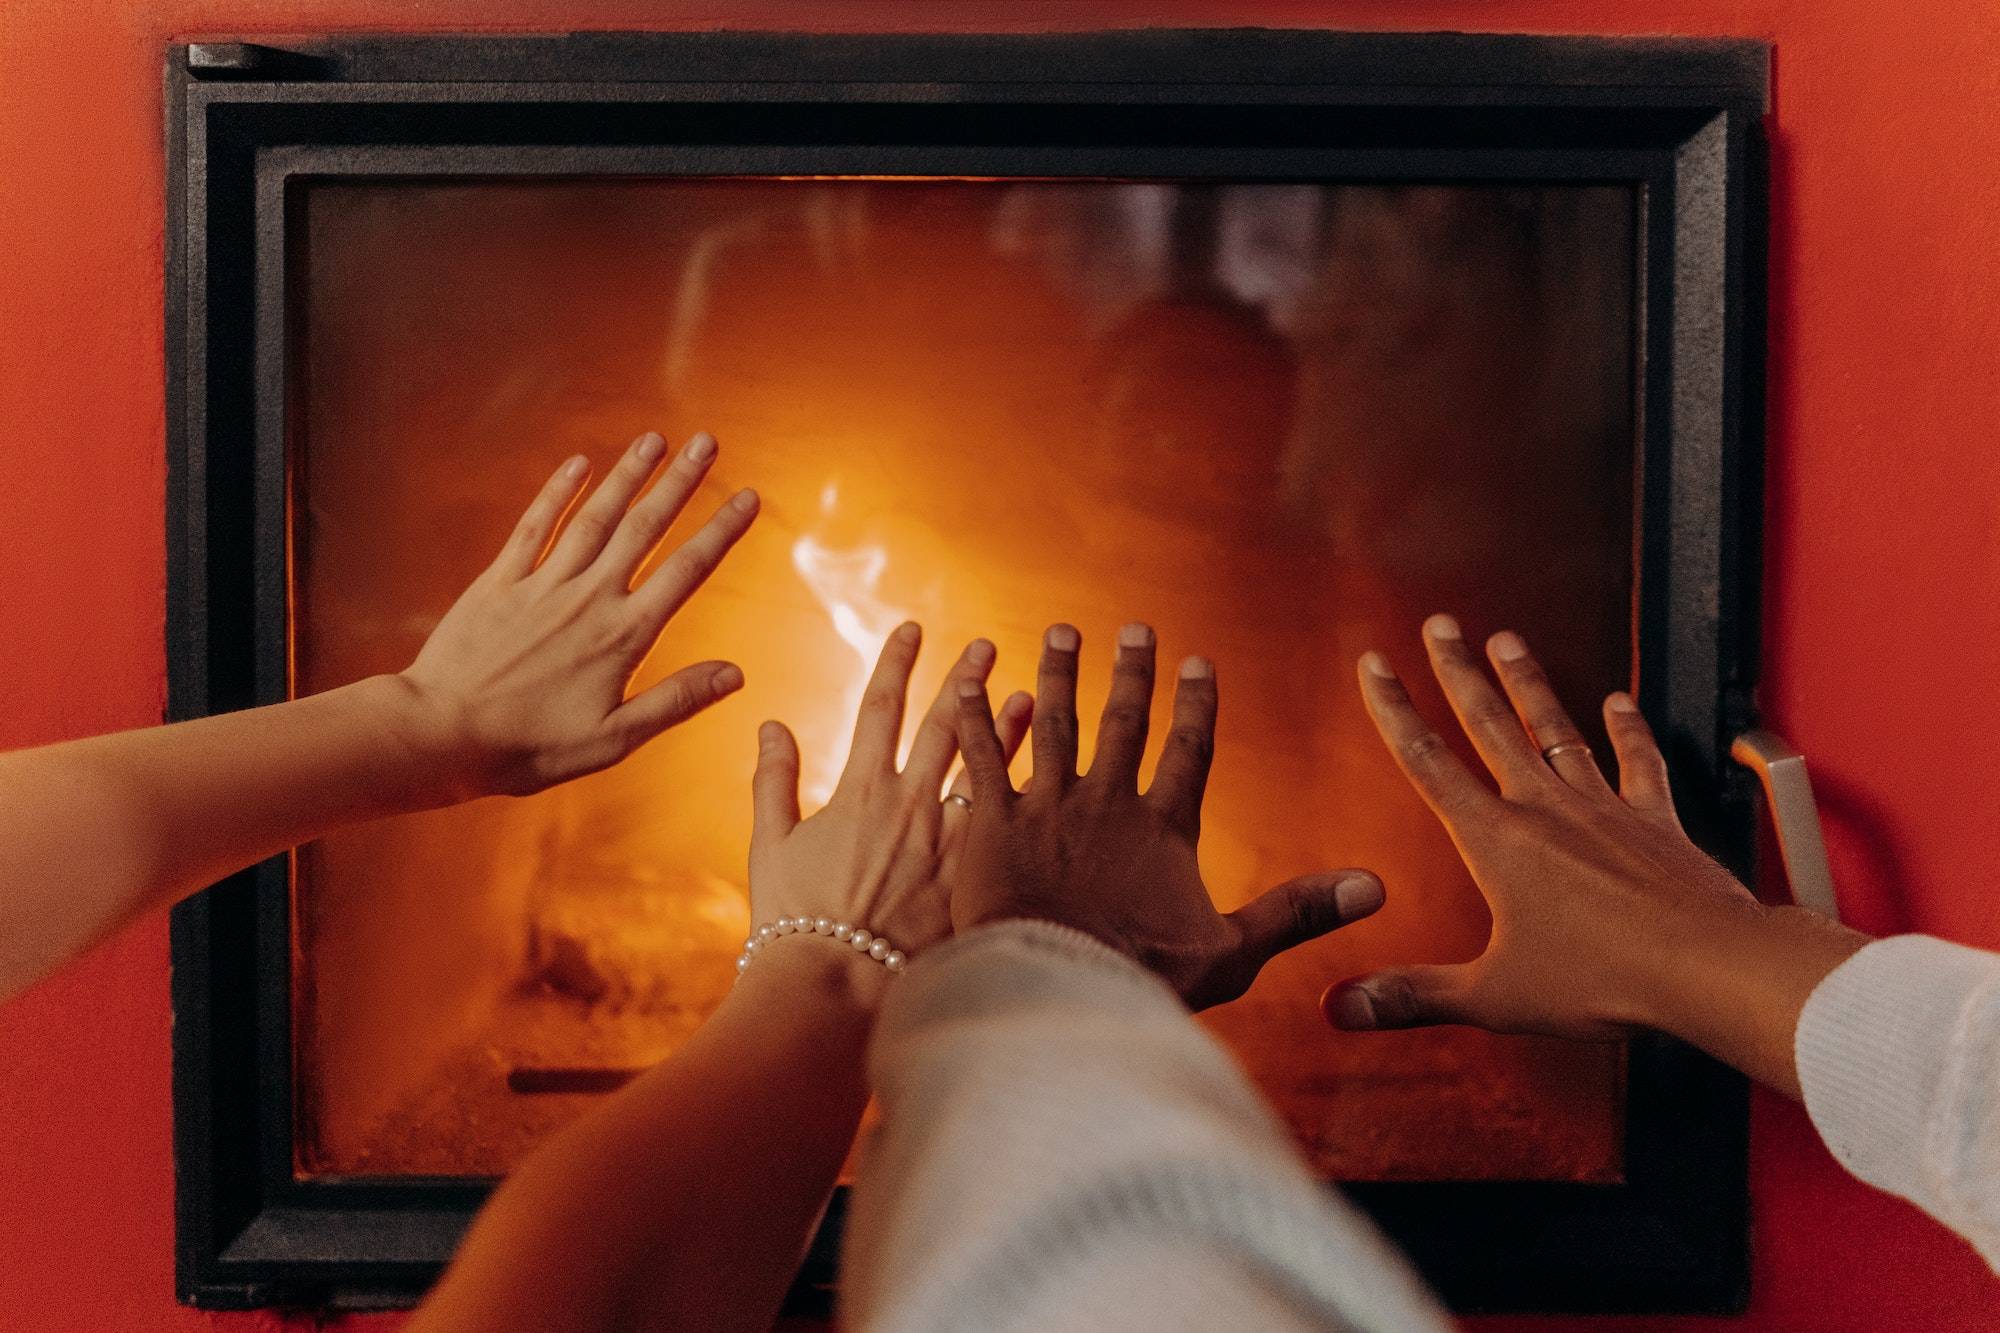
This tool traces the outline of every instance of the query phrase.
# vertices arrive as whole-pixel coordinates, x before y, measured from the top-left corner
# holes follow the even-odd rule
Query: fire
[[[880,589],[889,565],[889,551],[879,541],[842,549],[829,544],[819,535],[840,506],[840,482],[830,478],[822,485],[818,502],[821,523],[797,537],[790,548],[793,567],[825,612],[835,632],[853,652],[855,661],[841,677],[838,699],[814,718],[812,742],[802,751],[801,798],[821,804],[832,795],[845,754],[840,742],[842,729],[854,718],[874,663],[890,633],[911,614],[882,596]]]

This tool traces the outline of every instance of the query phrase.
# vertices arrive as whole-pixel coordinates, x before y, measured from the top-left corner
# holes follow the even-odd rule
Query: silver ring
[[[952,792],[945,797],[946,803],[958,805],[969,812],[972,808],[972,802],[970,798],[957,792]]]
[[[1564,742],[1542,749],[1541,754],[1545,762],[1553,763],[1554,759],[1559,755],[1572,752],[1579,753],[1587,758],[1592,757],[1592,750],[1588,745],[1580,742]]]

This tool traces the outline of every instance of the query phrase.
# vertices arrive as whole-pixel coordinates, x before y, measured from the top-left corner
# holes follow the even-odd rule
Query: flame
[[[888,550],[878,542],[840,549],[826,543],[815,527],[798,536],[791,549],[793,567],[825,611],[834,630],[855,655],[855,666],[843,675],[838,706],[815,719],[814,733],[824,733],[825,744],[802,741],[802,796],[823,803],[832,794],[845,753],[838,740],[844,727],[856,714],[870,674],[884,643],[896,627],[912,616],[908,610],[885,599],[878,591],[889,564]],[[819,495],[820,527],[837,511],[840,500],[838,480],[827,480]]]

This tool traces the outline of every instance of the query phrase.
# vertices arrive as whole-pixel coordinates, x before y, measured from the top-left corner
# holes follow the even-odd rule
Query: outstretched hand
[[[1008,777],[1006,756],[983,686],[973,678],[959,682],[958,731],[971,786],[971,816],[964,856],[951,883],[951,918],[955,930],[1011,918],[1039,918],[1085,931],[1157,972],[1195,1009],[1240,997],[1274,955],[1373,912],[1383,902],[1382,884],[1366,871],[1340,870],[1294,878],[1227,915],[1216,910],[1196,864],[1201,808],[1211,760],[1218,695],[1213,667],[1203,658],[1189,658],[1180,666],[1172,728],[1147,792],[1137,789],[1154,687],[1155,634],[1144,624],[1121,630],[1113,680],[1090,769],[1079,777],[1076,690],[1080,635],[1069,625],[1055,625],[1045,638],[1032,724],[1033,775],[1025,790],[1017,791]]]
[[[399,680],[413,698],[412,716],[422,719],[412,740],[437,755],[444,801],[488,794],[527,794],[612,765],[647,741],[741,687],[742,671],[726,661],[706,661],[687,666],[628,700],[629,683],[671,619],[750,527],[759,507],[755,491],[740,491],[635,587],[633,581],[691,498],[717,456],[716,443],[706,434],[695,435],[648,494],[634,503],[667,454],[665,441],[651,432],[636,440],[599,488],[564,522],[585,485],[590,466],[581,456],[566,461],[524,513],[502,551],[451,607]]]
[[[944,780],[958,749],[955,706],[962,683],[978,688],[992,670],[996,651],[988,640],[976,639],[961,653],[915,733],[905,764],[898,770],[897,755],[910,679],[922,639],[918,625],[905,622],[888,639],[861,700],[847,764],[826,806],[801,820],[798,791],[800,759],[796,741],[782,722],[766,722],[759,733],[759,760],[753,781],[755,813],[750,853],[750,888],[753,925],[765,926],[784,916],[844,922],[885,940],[898,951],[918,952],[951,933],[945,887],[963,850],[966,819],[962,807],[942,800]],[[1027,730],[1031,699],[1018,693],[1003,704],[999,744],[1009,758]]]
[[[1525,643],[1513,632],[1495,634],[1485,647],[1504,694],[1494,688],[1450,616],[1433,616],[1423,627],[1431,667],[1498,791],[1475,776],[1419,714],[1385,658],[1371,651],[1358,667],[1362,694],[1375,724],[1409,780],[1447,829],[1491,909],[1494,924],[1486,952],[1467,964],[1392,967],[1332,987],[1322,1002],[1329,1021],[1348,1029],[1398,1028],[1443,1023],[1589,1039],[1613,1039],[1643,1028],[1661,1028],[1695,1042],[1782,1090],[1797,1091],[1789,1053],[1792,1024],[1811,987],[1865,938],[1793,907],[1767,907],[1687,837],[1676,814],[1662,753],[1630,696],[1615,692],[1604,701],[1603,718],[1618,760],[1620,786],[1614,791]]]

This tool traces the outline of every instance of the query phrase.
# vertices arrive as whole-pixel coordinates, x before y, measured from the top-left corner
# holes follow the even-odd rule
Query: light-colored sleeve
[[[1995,1270],[2000,1272],[2000,955],[1911,934],[1879,940],[1862,948],[1827,976],[1807,999],[1795,1035],[1795,1055],[1806,1108],[1836,1159],[1863,1181],[1905,1198],[1968,1240]]]
[[[843,1318],[855,1329],[901,1333],[945,1329],[1018,1330],[1339,1329],[1409,1333],[1445,1329],[1445,1320],[1399,1256],[1345,1203],[1311,1177],[1285,1132],[1229,1057],[1152,975],[1082,933],[1044,923],[1010,922],[971,931],[912,964],[886,1004],[868,1057],[884,1118],[863,1162],[846,1233],[842,1281]]]

